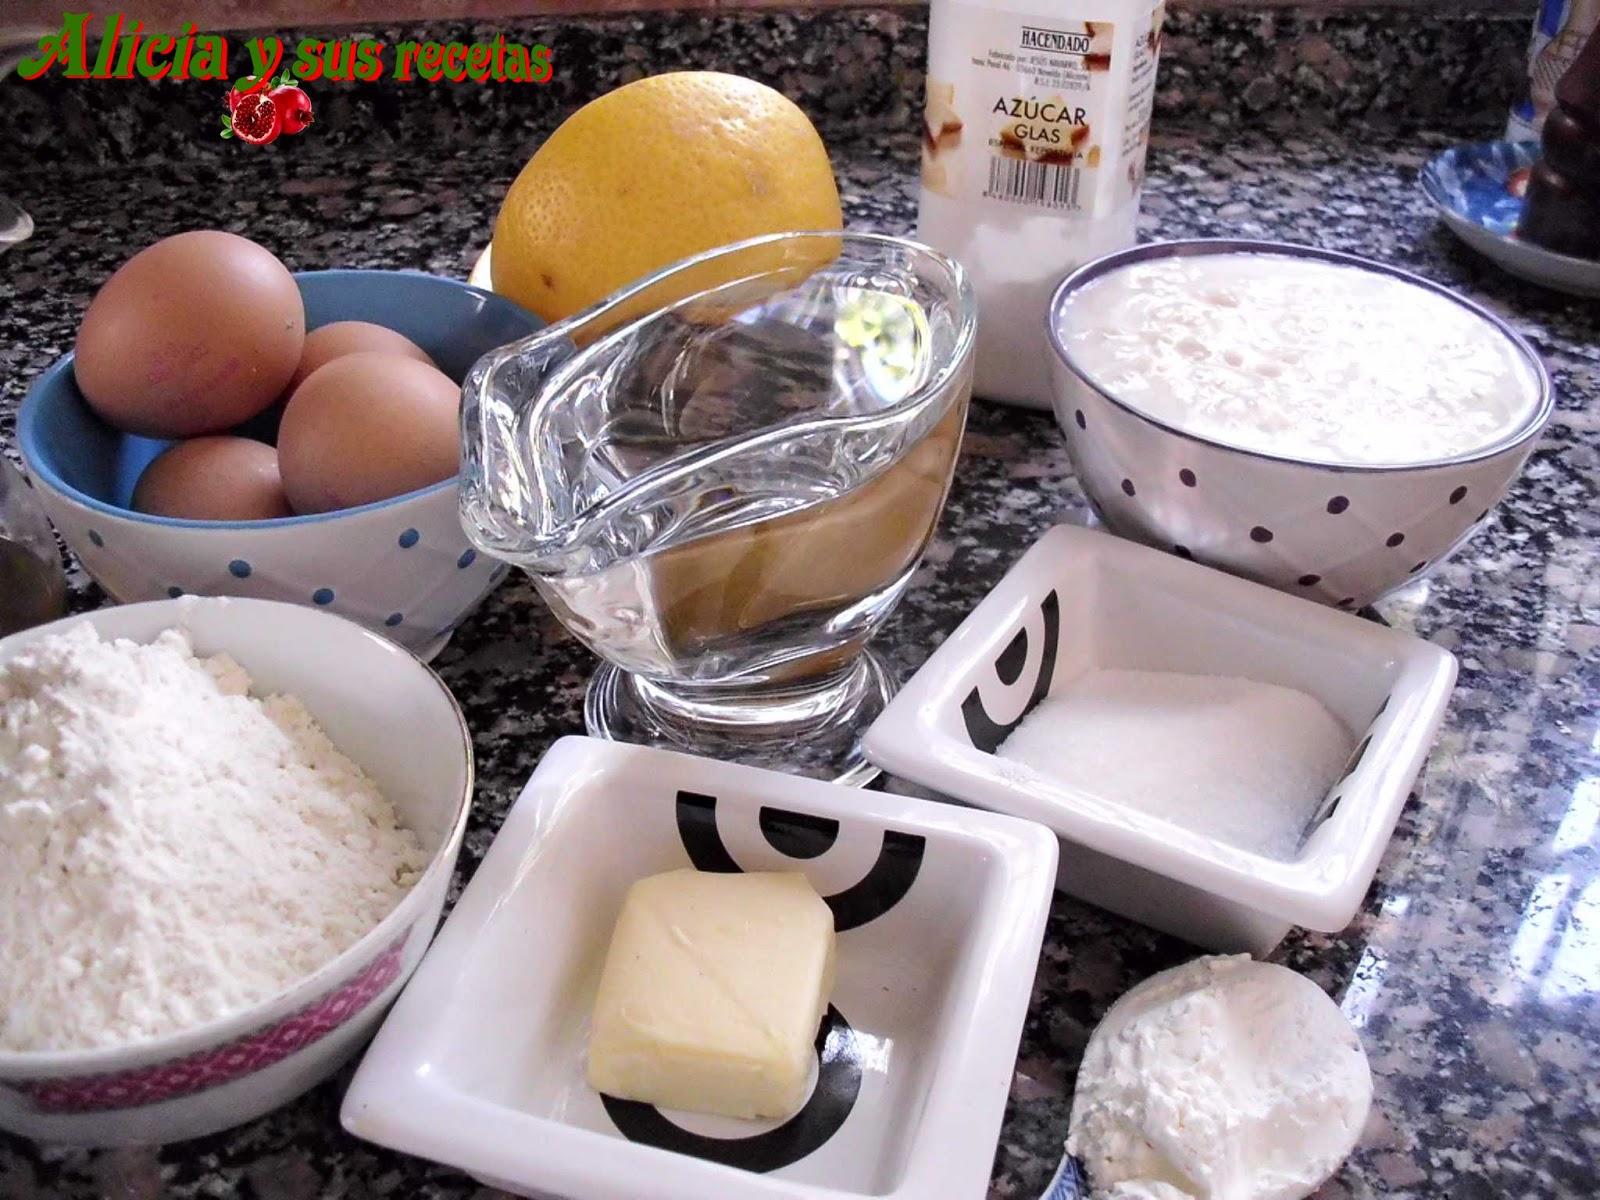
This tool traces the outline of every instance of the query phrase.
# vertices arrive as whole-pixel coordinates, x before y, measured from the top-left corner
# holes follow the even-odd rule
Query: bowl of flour
[[[102,1145],[177,1141],[239,1124],[278,1106],[326,1077],[360,1048],[426,949],[437,924],[463,833],[472,787],[471,745],[460,711],[442,682],[410,654],[348,620],[301,606],[258,600],[185,598],[100,610],[0,640],[0,1129],[51,1142]]]

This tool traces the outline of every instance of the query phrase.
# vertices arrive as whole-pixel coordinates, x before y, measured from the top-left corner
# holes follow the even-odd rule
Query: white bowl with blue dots
[[[127,507],[139,474],[170,442],[122,434],[103,423],[87,406],[76,386],[69,353],[36,382],[18,413],[18,437],[26,467],[48,515],[90,575],[119,603],[163,599],[189,594],[245,596],[302,603],[351,618],[426,658],[433,655],[506,573],[506,566],[475,551],[460,527],[454,478],[393,499],[335,512],[255,522],[195,521],[142,514]],[[482,354],[540,328],[541,322],[508,300],[457,281],[414,272],[335,270],[296,274],[306,307],[308,329],[339,320],[366,320],[394,329],[419,344],[451,378],[461,379]],[[271,417],[244,431],[271,440]]]

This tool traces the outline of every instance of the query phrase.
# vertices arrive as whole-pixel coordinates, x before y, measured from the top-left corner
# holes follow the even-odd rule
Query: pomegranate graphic
[[[283,84],[271,90],[268,97],[278,108],[283,133],[290,135],[301,133],[313,123],[313,111],[310,98],[299,86],[292,84]]]
[[[225,97],[229,113],[222,117],[222,138],[235,138],[256,145],[270,144],[282,134],[294,135],[302,132],[313,123],[313,108],[310,98],[288,72],[276,80],[247,76],[235,83]]]
[[[259,145],[268,144],[279,136],[283,128],[280,111],[270,95],[259,92],[253,92],[242,96],[233,113],[232,132],[243,141]]]
[[[241,101],[250,93],[261,90],[257,76],[249,75],[233,85],[226,94],[226,104],[230,114],[236,111]]]

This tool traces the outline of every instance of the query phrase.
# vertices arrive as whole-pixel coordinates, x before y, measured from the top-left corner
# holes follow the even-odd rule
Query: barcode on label
[[[1052,208],[1078,208],[1081,169],[1073,166],[991,156],[986,196],[1013,202],[1030,203]]]

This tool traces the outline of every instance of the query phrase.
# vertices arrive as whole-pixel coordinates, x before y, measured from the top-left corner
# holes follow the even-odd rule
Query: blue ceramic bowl
[[[1515,236],[1525,202],[1516,180],[1539,159],[1539,144],[1534,142],[1493,141],[1452,146],[1436,155],[1420,172],[1420,185],[1449,228],[1466,243],[1510,273],[1527,281],[1578,296],[1600,296],[1600,260],[1581,259],[1555,252]]]
[[[17,424],[22,456],[49,517],[93,578],[121,603],[188,594],[247,596],[309,604],[349,617],[426,657],[434,653],[502,576],[503,566],[478,556],[460,528],[455,479],[388,500],[329,513],[256,522],[195,521],[142,514],[128,508],[139,474],[170,442],[120,433],[97,418],[77,390],[70,353],[46,371],[23,401]],[[340,320],[364,320],[392,328],[419,344],[449,376],[460,381],[480,355],[539,329],[542,322],[504,298],[453,280],[410,271],[332,270],[297,274],[309,329]]]

